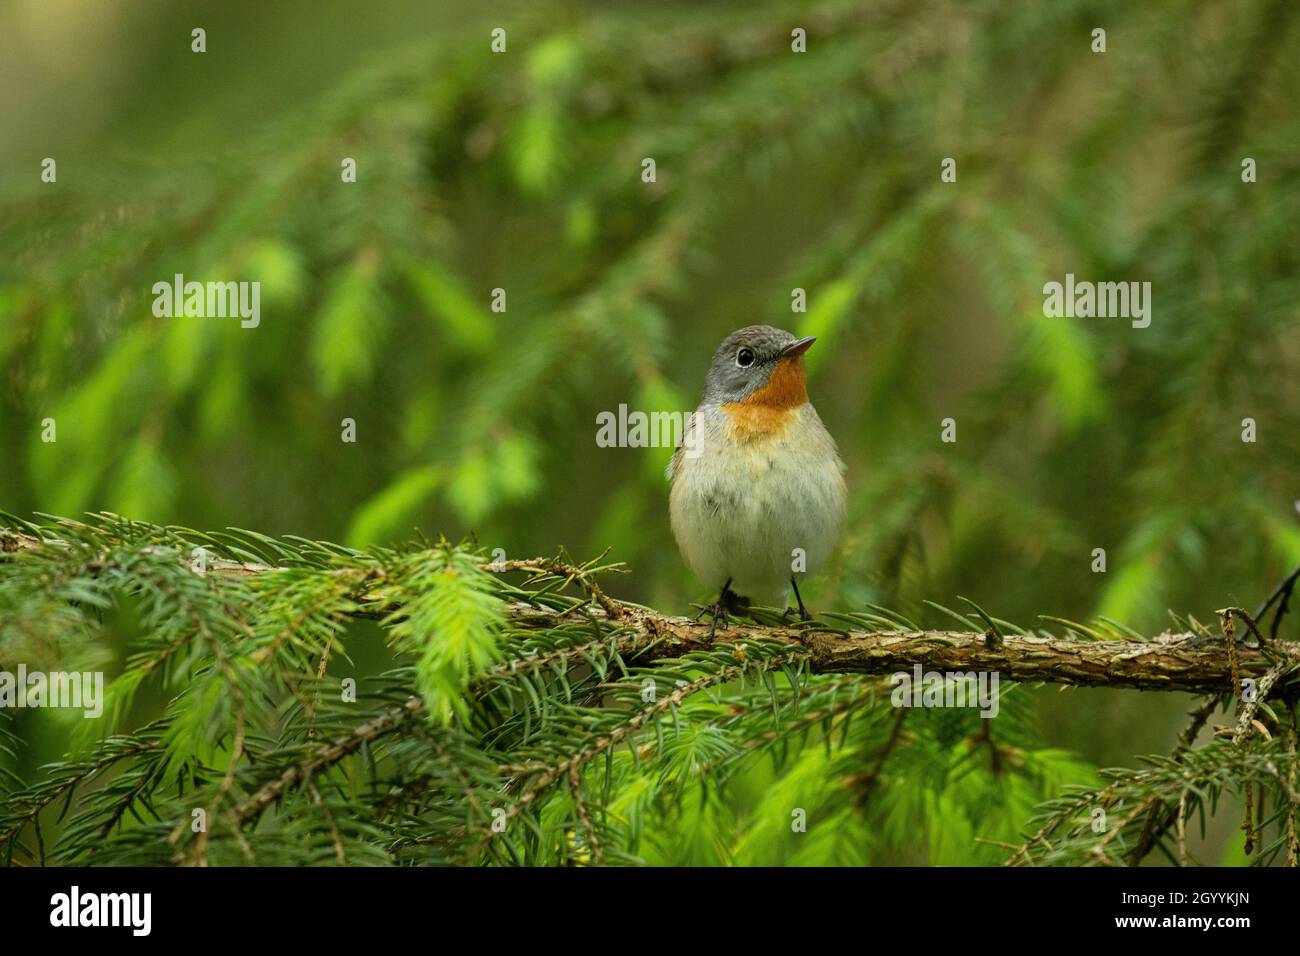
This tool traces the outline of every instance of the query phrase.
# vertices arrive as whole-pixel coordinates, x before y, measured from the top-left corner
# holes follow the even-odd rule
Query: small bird
[[[815,340],[769,326],[756,324],[733,332],[719,345],[706,378],[703,396],[668,467],[671,528],[687,565],[710,587],[720,588],[718,600],[700,613],[711,613],[710,640],[719,622],[726,626],[731,615],[747,610],[751,602],[780,604],[793,586],[801,620],[811,619],[799,592],[797,578],[816,571],[830,555],[837,540],[845,509],[845,468],[834,442],[808,399],[803,355]]]

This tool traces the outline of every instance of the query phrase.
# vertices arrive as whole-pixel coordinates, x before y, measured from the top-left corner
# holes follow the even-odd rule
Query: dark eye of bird
[[[751,366],[754,362],[755,358],[753,351],[748,348],[741,348],[737,354],[736,361],[738,366],[744,368]]]

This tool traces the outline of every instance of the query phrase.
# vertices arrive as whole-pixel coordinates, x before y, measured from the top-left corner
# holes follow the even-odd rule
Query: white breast
[[[790,577],[803,578],[798,566],[813,574],[830,555],[839,533],[845,506],[844,468],[833,442],[810,403],[795,410],[793,422],[777,436],[741,442],[732,437],[726,414],[714,408],[698,410],[692,427],[704,430],[698,458],[681,453],[673,460],[670,511],[672,529],[687,563],[709,588],[720,589],[730,577],[732,590],[758,603],[779,604],[788,596]]]

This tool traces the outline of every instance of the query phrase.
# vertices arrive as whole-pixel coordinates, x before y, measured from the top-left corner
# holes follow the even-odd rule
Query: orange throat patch
[[[750,440],[779,436],[793,420],[795,410],[808,401],[804,361],[801,355],[781,358],[770,376],[767,384],[741,401],[723,404],[720,409],[729,416],[734,437],[741,440]]]

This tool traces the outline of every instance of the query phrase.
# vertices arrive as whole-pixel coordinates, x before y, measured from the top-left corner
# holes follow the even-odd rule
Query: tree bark
[[[882,675],[911,670],[919,663],[923,671],[957,672],[996,671],[1002,680],[1197,693],[1236,693],[1225,640],[1190,633],[1160,634],[1147,641],[1103,640],[1007,635],[998,637],[987,632],[890,630],[835,633],[807,628],[758,626],[733,622],[727,630],[718,629],[714,643],[742,644],[747,640],[764,639],[800,644],[808,650],[812,672]],[[710,647],[707,624],[620,603],[620,615],[614,623],[656,643],[647,656],[673,657]],[[1237,644],[1238,667],[1242,678],[1260,678],[1275,662],[1258,648]],[[566,616],[519,604],[509,610],[514,623],[527,627],[547,627],[561,622]],[[1273,656],[1300,662],[1300,648],[1281,643],[1272,645]],[[606,619],[606,611],[589,607],[585,612]]]

